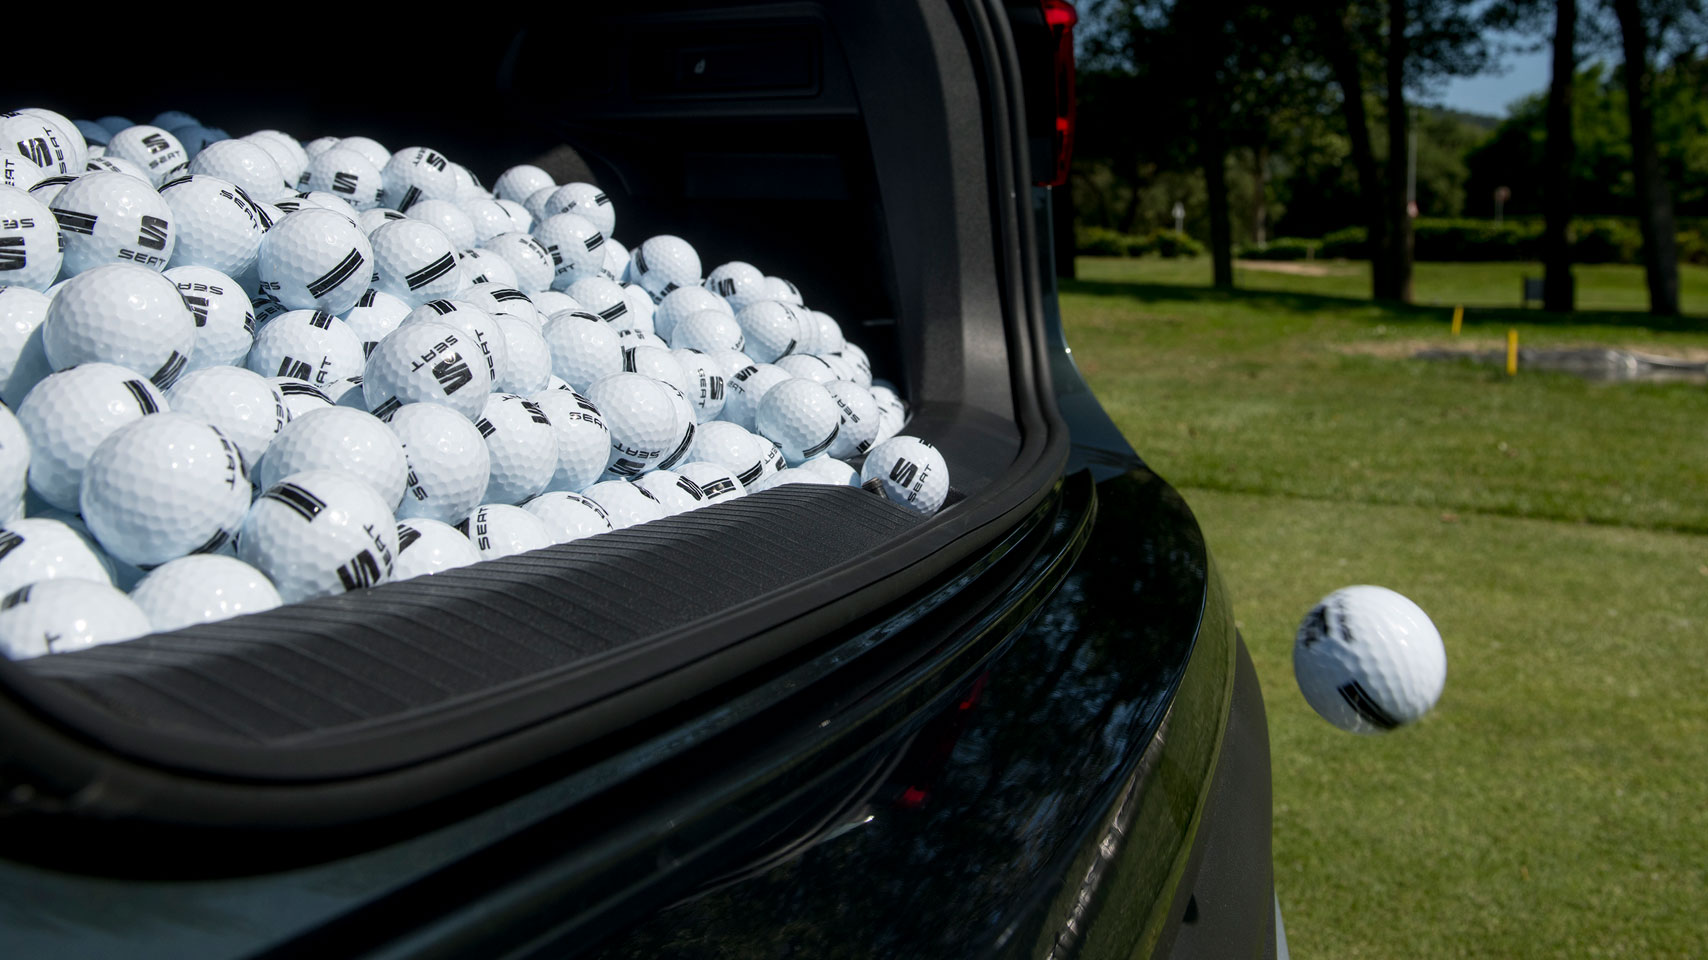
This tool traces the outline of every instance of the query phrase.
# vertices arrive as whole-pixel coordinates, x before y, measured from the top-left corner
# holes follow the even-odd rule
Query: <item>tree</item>
[[[1568,231],[1572,215],[1571,170],[1576,151],[1572,120],[1572,95],[1575,83],[1577,8],[1576,0],[1557,0],[1547,112],[1547,136],[1544,169],[1545,227],[1542,242],[1544,269],[1544,309],[1556,312],[1572,312],[1575,306]]]

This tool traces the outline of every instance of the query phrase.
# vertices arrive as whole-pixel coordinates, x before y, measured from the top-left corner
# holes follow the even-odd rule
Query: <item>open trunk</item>
[[[580,10],[523,29],[388,19],[370,40],[285,29],[222,49],[198,47],[193,68],[144,85],[126,81],[137,52],[155,44],[184,58],[183,36],[153,20],[79,41],[82,73],[39,72],[10,98],[84,116],[181,108],[234,134],[279,127],[299,136],[368,134],[389,146],[433,145],[489,183],[512,164],[537,162],[561,181],[592,178],[613,198],[624,243],[667,232],[693,242],[707,266],[743,259],[797,283],[810,305],[833,315],[912,406],[906,429],[942,450],[953,482],[949,506],[924,521],[856,488],[789,487],[607,535],[420,579],[76,653],[0,665],[0,805],[14,819],[3,846],[21,858],[56,860],[74,846],[87,868],[110,869],[99,851],[174,843],[210,831],[243,831],[247,857],[270,844],[287,857],[330,853],[300,839],[310,833],[370,844],[364,825],[409,813],[414,830],[454,815],[469,795],[550,763],[594,764],[904,610],[1008,537],[1058,487],[1068,443],[1048,389],[1023,119],[1009,22],[982,6],[783,2],[707,8],[675,2]]]

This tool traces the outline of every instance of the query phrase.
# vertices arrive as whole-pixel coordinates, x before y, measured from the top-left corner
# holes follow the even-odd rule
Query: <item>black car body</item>
[[[0,669],[0,950],[9,956],[818,956],[1271,956],[1281,940],[1271,881],[1268,747],[1261,695],[1199,528],[1181,498],[1134,454],[1075,371],[1055,306],[1049,188],[1031,185],[1055,161],[1062,33],[1036,4],[910,3],[643,4],[565,10],[530,28],[376,20],[374,39],[332,43],[312,30],[234,34],[224,53],[185,41],[169,23],[116,24],[81,53],[112,72],[39,73],[10,99],[83,115],[182,108],[237,134],[264,127],[432,144],[485,177],[538,156],[562,180],[590,175],[616,200],[619,237],[683,234],[715,262],[746,259],[793,280],[862,344],[913,405],[907,432],[935,442],[951,465],[951,505],[923,522],[855,488],[790,487],[617,533],[408,583]],[[143,48],[182,66],[142,87],[116,82]]]

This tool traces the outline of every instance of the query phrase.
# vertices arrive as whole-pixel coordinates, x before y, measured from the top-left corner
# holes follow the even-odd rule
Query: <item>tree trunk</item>
[[[1134,231],[1141,206],[1142,198],[1141,185],[1144,181],[1142,165],[1136,162],[1130,166],[1132,172],[1130,178],[1131,189],[1126,206],[1116,227],[1119,233],[1130,234]]]
[[[1203,170],[1205,176],[1210,226],[1214,287],[1231,289],[1234,285],[1232,265],[1230,209],[1226,171],[1226,159],[1227,149],[1223,132],[1217,121],[1205,125],[1199,136]]]
[[[1388,289],[1375,292],[1378,299],[1391,299],[1409,303],[1412,299],[1412,271],[1413,235],[1408,193],[1408,148],[1409,118],[1404,89],[1406,59],[1408,55],[1406,0],[1388,0],[1388,38],[1386,56],[1386,104],[1388,140],[1386,199],[1384,210],[1388,223]]]
[[[1674,218],[1670,190],[1660,170],[1653,126],[1651,88],[1654,79],[1648,61],[1649,39],[1639,0],[1614,0],[1613,7],[1620,24],[1634,169],[1651,314],[1675,317],[1679,312],[1679,286]]]
[[[1330,65],[1342,94],[1344,116],[1353,160],[1359,183],[1359,191],[1367,233],[1367,252],[1372,266],[1373,296],[1382,297],[1387,288],[1387,225],[1382,213],[1381,181],[1370,138],[1361,71],[1350,34],[1351,28],[1347,20],[1351,10],[1344,5],[1320,8],[1317,19]]]
[[[1577,0],[1557,0],[1552,57],[1552,76],[1546,111],[1547,135],[1543,164],[1543,194],[1545,226],[1542,242],[1544,269],[1544,309],[1554,312],[1570,312],[1575,309],[1568,232],[1572,213],[1571,170],[1575,157],[1575,143],[1572,118],[1577,14]]]
[[[1253,241],[1257,247],[1262,248],[1267,245],[1267,192],[1269,184],[1268,153],[1267,144],[1261,143],[1253,149],[1254,161],[1254,180]]]

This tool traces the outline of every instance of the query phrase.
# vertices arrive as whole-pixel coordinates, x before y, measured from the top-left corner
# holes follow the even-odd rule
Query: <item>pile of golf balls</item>
[[[300,141],[271,129],[236,138],[174,110],[141,125],[119,117],[74,121],[47,109],[0,113],[0,487],[0,653],[17,658],[64,652],[436,572],[612,531],[788,483],[857,485],[924,516],[941,509],[950,489],[944,456],[926,441],[900,434],[908,408],[831,316],[807,307],[796,286],[742,261],[708,265],[686,239],[662,234],[628,247],[614,239],[618,211],[596,185],[556,182],[537,166],[510,167],[489,191],[466,169],[425,145],[392,150],[365,136]]]

